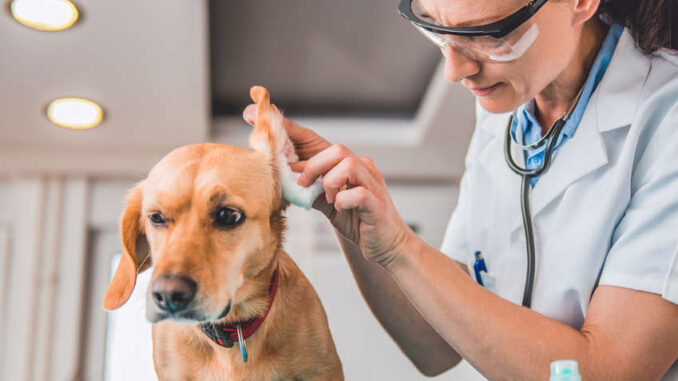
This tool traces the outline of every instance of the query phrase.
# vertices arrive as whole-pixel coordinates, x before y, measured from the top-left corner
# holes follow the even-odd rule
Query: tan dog
[[[153,353],[155,369],[160,380],[343,380],[342,368],[328,326],[326,315],[319,299],[308,280],[281,247],[285,224],[283,212],[288,204],[283,198],[277,158],[288,143],[279,112],[270,106],[268,93],[264,88],[254,87],[251,96],[259,106],[256,126],[249,138],[255,152],[227,145],[199,144],[181,147],[168,154],[152,169],[148,177],[131,191],[121,221],[121,233],[124,252],[113,279],[106,292],[103,304],[106,310],[116,309],[126,302],[133,290],[137,274],[153,264],[154,269],[147,297],[147,319],[153,323]],[[240,349],[246,349],[247,362],[244,357]],[[241,347],[243,336],[246,348]]]

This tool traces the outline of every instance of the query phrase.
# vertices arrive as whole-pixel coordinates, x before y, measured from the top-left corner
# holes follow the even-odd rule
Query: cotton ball
[[[282,190],[282,195],[285,200],[295,205],[305,208],[306,210],[310,210],[315,199],[323,192],[322,179],[318,178],[315,182],[308,187],[304,187],[298,184],[297,182],[301,174],[293,171],[286,163],[280,167],[280,170]]]

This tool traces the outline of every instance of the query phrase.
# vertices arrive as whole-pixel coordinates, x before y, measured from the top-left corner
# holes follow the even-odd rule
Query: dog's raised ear
[[[258,86],[253,86],[250,91],[251,98],[257,105],[257,115],[255,126],[249,138],[249,144],[255,150],[269,155],[274,160],[281,155],[288,162],[294,162],[298,161],[298,157],[284,127],[284,119],[280,111],[271,104],[269,92],[264,87]]]
[[[289,138],[284,126],[284,119],[280,111],[271,104],[269,93],[263,86],[253,86],[250,91],[251,98],[257,105],[257,116],[254,128],[249,137],[249,144],[254,150],[267,155],[275,167],[278,174],[284,200],[305,208],[310,209],[315,199],[323,190],[320,178],[309,187],[302,187],[296,183],[301,173],[296,173],[291,170],[288,164],[299,160],[292,142]]]
[[[136,186],[128,195],[125,209],[122,214],[120,227],[123,251],[116,271],[104,295],[103,306],[105,310],[114,310],[123,305],[129,298],[135,286],[137,274],[151,266],[150,254],[141,219],[142,187]]]

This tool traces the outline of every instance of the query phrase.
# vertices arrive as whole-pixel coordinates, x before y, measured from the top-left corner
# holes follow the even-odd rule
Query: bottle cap
[[[550,381],[582,381],[578,370],[578,365],[577,361],[573,360],[560,360],[552,362],[550,366],[551,370],[551,374]]]

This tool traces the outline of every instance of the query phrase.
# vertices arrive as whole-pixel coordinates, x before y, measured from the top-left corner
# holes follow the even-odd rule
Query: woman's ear
[[[151,266],[150,252],[148,246],[141,219],[142,188],[138,185],[128,195],[126,207],[122,215],[120,227],[123,251],[117,268],[113,278],[106,291],[103,302],[103,306],[105,310],[113,310],[118,308],[124,304],[130,296],[135,286],[137,274]]]
[[[596,13],[600,4],[600,0],[574,0],[574,4],[573,23],[576,25],[584,23],[593,17]]]

